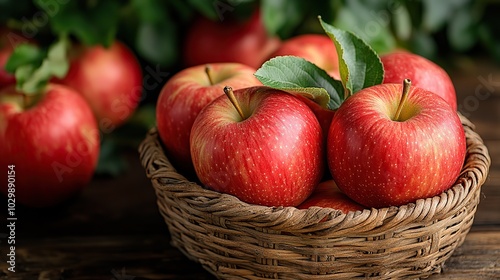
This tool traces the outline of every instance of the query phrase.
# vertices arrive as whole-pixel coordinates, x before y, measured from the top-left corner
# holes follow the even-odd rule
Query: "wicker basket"
[[[467,139],[467,157],[460,177],[452,188],[438,196],[397,207],[359,211],[345,214],[333,209],[314,207],[304,210],[291,207],[267,207],[247,204],[232,196],[205,189],[178,173],[164,154],[156,129],[151,130],[139,148],[142,163],[155,190],[159,209],[170,231],[171,243],[191,259],[200,263],[207,270],[220,279],[341,279],[364,278],[385,279],[408,278],[424,278],[441,271],[444,263],[463,242],[472,224],[480,196],[480,188],[486,178],[490,164],[490,160],[487,149],[470,121],[461,116]]]

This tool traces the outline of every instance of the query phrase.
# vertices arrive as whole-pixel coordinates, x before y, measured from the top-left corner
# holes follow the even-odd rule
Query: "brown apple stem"
[[[224,92],[231,102],[236,109],[239,114],[243,120],[246,119],[242,110],[234,94],[233,89],[229,86],[225,86],[224,88]]]
[[[23,109],[27,108],[29,103],[30,103],[30,99],[28,95],[26,94],[22,94],[23,103],[22,105]]]
[[[394,120],[398,121],[403,107],[406,101],[410,90],[411,84],[411,80],[409,79],[405,79],[403,82],[403,91],[402,96],[399,103],[396,113],[394,117]]]
[[[212,77],[212,69],[210,65],[208,63],[205,67],[205,72],[208,78],[210,85],[214,85],[214,83]]]

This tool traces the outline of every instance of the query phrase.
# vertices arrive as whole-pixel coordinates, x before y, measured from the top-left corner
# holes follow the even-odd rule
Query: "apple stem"
[[[234,94],[233,89],[229,86],[225,86],[224,88],[224,92],[231,102],[243,120],[247,119],[246,118]]]
[[[28,105],[30,101],[30,99],[27,94],[22,94],[23,104],[23,109],[27,108]]]
[[[402,96],[399,103],[397,110],[394,117],[394,120],[398,121],[403,107],[406,101],[410,90],[411,84],[411,80],[409,79],[405,79],[403,82],[403,91]]]
[[[212,69],[210,65],[208,63],[205,67],[205,72],[208,78],[210,85],[214,85],[214,83],[212,77]]]

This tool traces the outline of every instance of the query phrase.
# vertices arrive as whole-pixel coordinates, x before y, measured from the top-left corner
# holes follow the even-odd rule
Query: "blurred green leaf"
[[[172,65],[176,60],[180,51],[178,45],[178,31],[176,25],[172,20],[165,2],[158,0],[149,0],[145,1],[133,0],[132,5],[138,14],[139,20],[137,32],[134,45],[141,56],[153,63],[164,65]]]
[[[166,14],[165,6],[163,1],[158,0],[131,0],[131,4],[134,8],[137,13],[139,18],[143,21],[150,22],[155,22],[162,21]]]
[[[12,54],[9,58],[4,68],[9,72],[14,74],[15,70],[21,66],[29,64],[34,65],[32,66],[37,67],[42,64],[43,60],[47,53],[37,46],[32,44],[23,44],[16,46]]]
[[[169,65],[175,62],[179,53],[177,31],[174,24],[166,20],[154,23],[148,22],[142,22],[139,27],[135,45],[140,54],[146,59],[152,62],[163,65]]]
[[[437,45],[435,41],[429,33],[424,32],[420,30],[414,30],[410,39],[409,46],[410,51],[420,55],[428,58],[432,58],[436,55],[437,49]]]
[[[412,30],[412,25],[410,13],[407,8],[407,7],[403,5],[399,5],[393,12],[393,26],[395,31],[396,37],[397,37],[402,40],[407,40],[410,38]]]
[[[55,76],[56,77],[61,78],[65,76],[69,68],[69,63],[67,59],[68,41],[67,37],[61,35],[61,38],[50,46],[47,52],[40,50],[37,46],[31,45],[21,45],[17,47],[7,63],[10,70],[15,70],[16,84],[18,89],[27,94],[33,94],[37,93],[43,89],[51,78]],[[23,59],[23,55],[29,55],[24,57],[27,59]]]
[[[373,10],[363,4],[361,0],[350,0],[339,10],[334,22],[334,25],[339,28],[355,34],[368,44],[378,53],[391,51],[395,48],[396,44],[395,38],[390,31],[390,26],[391,14],[385,10]]]
[[[267,29],[270,34],[276,34],[283,38],[290,37],[293,32],[305,17],[304,11],[306,10],[308,3],[301,0],[263,0],[261,4],[264,23]]]
[[[496,61],[500,62],[500,42],[497,38],[493,33],[489,25],[482,23],[483,24],[479,24],[478,31],[478,37],[484,48],[490,52]]]
[[[477,24],[476,23],[472,13],[467,9],[459,9],[454,15],[451,19],[447,31],[448,38],[452,47],[456,50],[461,52],[469,49],[474,45],[478,38]]]
[[[423,9],[422,24],[423,24],[422,28],[427,31],[434,32],[438,30],[453,17],[454,17],[457,9],[464,6],[468,5],[471,0],[424,0],[422,1],[424,10]]]
[[[34,0],[36,4],[50,16],[51,27],[56,34],[63,34],[74,35],[81,42],[86,45],[93,45],[100,44],[107,47],[111,45],[115,38],[118,24],[120,3],[116,0],[96,1],[66,1],[61,4],[55,1],[49,2],[42,0]]]

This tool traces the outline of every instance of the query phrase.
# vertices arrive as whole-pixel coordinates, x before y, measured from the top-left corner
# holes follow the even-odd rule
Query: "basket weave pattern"
[[[333,209],[316,207],[303,210],[292,207],[269,207],[247,204],[232,196],[205,189],[178,173],[164,154],[156,129],[151,129],[139,149],[142,163],[157,195],[157,204],[170,232],[171,243],[191,259],[202,264],[204,268],[220,279],[336,279],[371,278],[375,279],[420,278],[441,272],[443,264],[462,243],[472,224],[480,196],[480,189],[487,176],[490,163],[488,152],[472,123],[461,116],[467,139],[467,155],[460,177],[452,188],[440,195],[398,207],[371,209],[344,214]]]

